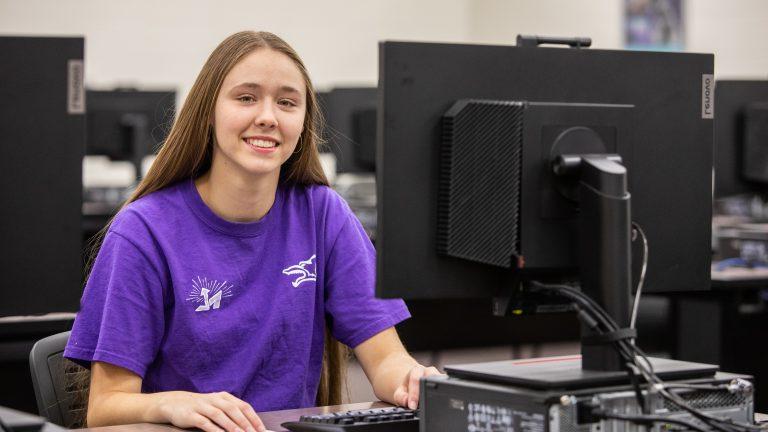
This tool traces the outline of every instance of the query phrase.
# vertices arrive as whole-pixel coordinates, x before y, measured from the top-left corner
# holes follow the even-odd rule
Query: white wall
[[[380,0],[348,1],[340,0],[272,2],[254,0],[199,1],[177,0],[136,0],[124,1],[88,0],[0,0],[0,35],[84,35],[86,39],[86,84],[93,88],[106,88],[118,85],[143,87],[176,87],[183,95],[187,92],[208,55],[218,43],[231,33],[246,29],[267,30],[278,34],[294,46],[306,63],[318,89],[340,84],[376,85],[377,76],[377,42],[382,39],[453,41],[467,41],[470,15],[468,0]]]
[[[622,10],[623,0],[580,0],[576,1],[560,0],[476,0],[474,4],[471,25],[471,38],[477,43],[514,44],[517,34],[571,37],[577,36],[590,37],[593,41],[593,48],[617,49],[622,47]]]
[[[688,27],[687,50],[695,52],[708,52],[715,53],[715,70],[717,78],[740,78],[768,79],[768,0],[734,0],[730,1],[714,0],[687,0],[686,23]]]
[[[517,34],[531,34],[561,36],[591,36],[595,48],[615,49],[623,47],[623,0],[477,0],[473,2],[470,38],[474,41],[488,43],[513,43]],[[718,78],[749,78],[768,79],[768,0],[683,0],[686,51],[716,54],[715,71]]]

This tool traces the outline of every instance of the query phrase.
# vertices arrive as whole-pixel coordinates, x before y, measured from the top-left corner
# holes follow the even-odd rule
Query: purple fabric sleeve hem
[[[402,310],[390,316],[384,317],[368,325],[362,329],[352,334],[346,341],[348,346],[353,349],[360,344],[375,335],[411,317],[410,313],[405,307]]]
[[[91,350],[74,348],[70,348],[65,351],[64,357],[69,359],[81,365],[97,361],[106,363],[126,369],[134,373],[143,379],[146,371],[146,367],[135,361],[123,356],[101,350]]]

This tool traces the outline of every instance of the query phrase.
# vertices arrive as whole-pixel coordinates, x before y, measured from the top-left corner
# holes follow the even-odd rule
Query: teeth
[[[254,139],[247,139],[246,142],[251,145],[262,148],[271,148],[276,147],[277,143],[273,141],[262,140]]]

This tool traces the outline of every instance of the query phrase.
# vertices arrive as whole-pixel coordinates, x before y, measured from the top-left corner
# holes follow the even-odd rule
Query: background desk
[[[768,412],[768,337],[768,303],[764,297],[768,290],[768,269],[747,269],[731,268],[724,271],[716,271],[712,270],[712,290],[672,296],[674,302],[672,316],[676,322],[671,323],[677,330],[675,349],[671,356],[676,359],[718,364],[723,371],[748,374],[755,377],[756,390],[755,411]]]

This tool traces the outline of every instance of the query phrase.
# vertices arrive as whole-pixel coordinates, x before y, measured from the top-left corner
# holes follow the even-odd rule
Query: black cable
[[[685,420],[653,415],[632,415],[609,413],[602,410],[593,410],[592,414],[599,418],[620,420],[627,421],[643,425],[647,425],[653,423],[662,423],[682,425],[690,429],[702,432],[709,432],[708,430],[703,428],[695,423]]]
[[[631,363],[625,363],[625,367],[628,372],[632,386],[635,392],[635,396],[643,414],[650,414],[649,404],[647,398],[643,397],[642,392],[639,381],[637,375],[634,370],[635,366]]]
[[[704,390],[727,390],[728,388],[727,384],[713,385],[700,385],[677,383],[668,383],[670,384],[665,384],[665,388],[670,389],[674,389],[678,388],[681,389]]]
[[[546,285],[536,281],[531,281],[531,292],[541,292],[549,294],[558,294],[574,301],[579,304],[585,309],[590,311],[605,326],[607,331],[614,331],[618,328],[610,317],[600,308],[596,309],[597,304],[588,296],[587,296],[580,291],[572,287],[565,285]]]
[[[652,365],[644,352],[640,348],[626,340],[620,340],[613,343],[621,357],[627,362],[635,365],[649,384],[654,386],[661,396],[677,405],[707,425],[722,432],[735,432],[743,430],[757,431],[756,430],[764,431],[761,427],[736,422],[730,419],[723,419],[706,414],[694,408],[678,396],[666,390],[665,385],[661,379],[655,375]],[[535,281],[531,283],[533,291],[539,291],[563,296],[573,301],[580,306],[580,316],[591,315],[593,321],[600,324],[592,325],[597,332],[602,331],[606,333],[617,330],[618,326],[612,318],[593,300],[577,289],[566,285],[546,285]],[[645,365],[638,361],[638,357],[643,359]]]
[[[691,406],[684,400],[676,394],[667,391],[667,385],[660,378],[650,371],[645,370],[644,376],[649,383],[661,385],[657,389],[663,397],[677,405],[681,408],[708,425],[718,430],[725,432],[732,432],[740,429],[732,429],[735,427],[750,430],[760,430],[760,428],[753,425],[736,422],[730,419],[719,418],[705,413]],[[637,351],[644,356],[645,354],[633,344],[630,348]],[[642,372],[644,369],[637,363],[635,363]]]
[[[690,406],[688,403],[678,396],[662,388],[660,390],[660,394],[690,413],[702,421],[715,428],[722,431],[739,431],[744,429],[749,430],[763,430],[758,426],[736,422],[731,419],[721,418],[715,417],[700,411]]]

